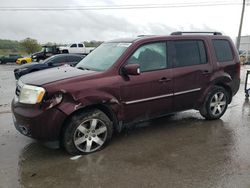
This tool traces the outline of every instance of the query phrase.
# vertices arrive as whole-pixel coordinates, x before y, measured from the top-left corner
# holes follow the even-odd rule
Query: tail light
[[[236,63],[236,73],[238,78],[240,78],[240,70],[241,68],[240,63]]]

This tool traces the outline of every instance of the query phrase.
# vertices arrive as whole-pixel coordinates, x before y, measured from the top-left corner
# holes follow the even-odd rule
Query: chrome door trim
[[[135,100],[124,102],[124,104],[132,104],[137,103],[144,102],[152,100],[161,99],[159,98],[164,98],[168,97],[173,96],[184,94],[194,92],[201,90],[201,88],[195,88],[197,89],[188,90],[175,93],[168,94],[164,95],[160,95],[158,96],[152,97],[141,99]]]
[[[201,88],[195,88],[197,89],[188,90],[175,93],[173,94],[175,95],[179,95],[193,92],[201,90]]]
[[[165,94],[167,95],[163,95],[152,97],[141,99],[131,101],[123,102],[126,104],[132,104],[142,102],[153,100],[167,97],[172,96],[174,95],[172,94]]]

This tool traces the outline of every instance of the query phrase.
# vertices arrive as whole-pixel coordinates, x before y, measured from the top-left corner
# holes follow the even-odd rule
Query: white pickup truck
[[[69,53],[84,54],[88,54],[95,49],[93,48],[95,47],[84,47],[86,46],[82,43],[73,43],[66,46],[63,46],[59,47],[60,53]]]

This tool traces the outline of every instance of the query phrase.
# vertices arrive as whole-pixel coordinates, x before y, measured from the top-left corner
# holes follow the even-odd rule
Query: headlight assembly
[[[23,85],[23,87],[21,89],[19,97],[19,101],[20,103],[29,104],[34,104],[39,103],[41,102],[43,98],[45,93],[45,89],[44,88],[30,85]]]
[[[28,69],[29,68],[21,68],[20,67],[19,72],[21,71],[24,71]]]

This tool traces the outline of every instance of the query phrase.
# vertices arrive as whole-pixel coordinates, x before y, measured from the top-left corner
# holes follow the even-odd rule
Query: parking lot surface
[[[154,120],[139,125],[135,128],[129,129],[120,134],[115,135],[108,147],[101,151],[86,156],[71,156],[61,149],[55,148],[53,143],[41,143],[21,135],[15,130],[10,109],[10,103],[14,94],[15,86],[13,71],[15,65],[0,65],[0,188],[11,187],[105,187],[210,187],[244,188],[250,187],[250,102],[245,100],[244,87],[244,77],[247,66],[243,67],[241,72],[242,80],[240,89],[223,117],[219,120],[207,121],[202,118],[198,111],[192,110],[178,113],[173,116]]]

